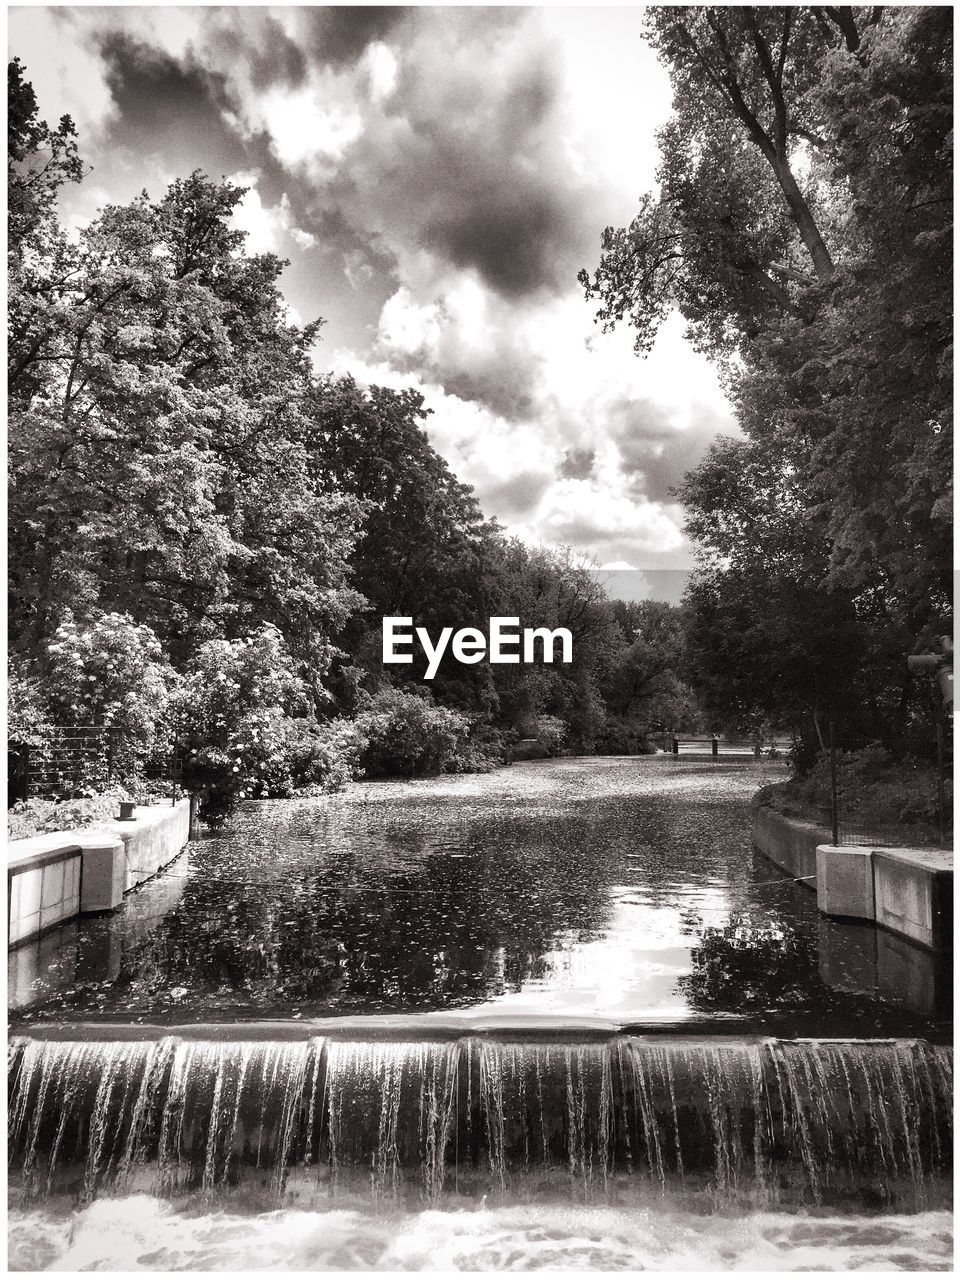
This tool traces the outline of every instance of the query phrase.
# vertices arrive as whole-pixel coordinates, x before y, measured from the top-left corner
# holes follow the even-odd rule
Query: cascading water
[[[304,1208],[360,1193],[379,1202],[405,1197],[436,1205],[453,1196],[534,1199],[547,1189],[579,1203],[642,1203],[656,1196],[710,1210],[744,1204],[755,1208],[851,1205],[914,1212],[948,1203],[951,1150],[951,1050],[921,1041],[816,1041],[661,1039],[621,1035],[594,1042],[509,1041],[487,1037],[405,1042],[315,1038],[298,1041],[221,1041],[168,1037],[153,1041],[51,1041],[23,1038],[12,1043],[9,1145],[14,1186],[23,1205],[66,1194],[82,1204],[106,1194],[236,1196],[265,1209],[293,1203]]]

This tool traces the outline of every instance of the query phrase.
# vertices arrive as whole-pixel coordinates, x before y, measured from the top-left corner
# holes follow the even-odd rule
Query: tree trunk
[[[834,269],[831,257],[810,210],[785,157],[776,154],[772,162],[773,169],[804,243],[811,257],[817,278],[824,283],[832,278]]]

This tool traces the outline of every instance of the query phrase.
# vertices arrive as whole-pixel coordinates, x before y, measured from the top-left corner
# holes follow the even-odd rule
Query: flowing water
[[[900,948],[894,974],[880,934],[819,921],[813,894],[750,853],[747,800],[759,781],[753,768],[619,760],[528,765],[487,777],[359,787],[341,799],[248,808],[228,833],[200,842],[108,922],[85,922],[45,952],[47,964],[19,987],[21,1010],[10,1051],[11,1266],[15,1269],[797,1269],[947,1268],[950,1264],[951,1066],[942,975]]]

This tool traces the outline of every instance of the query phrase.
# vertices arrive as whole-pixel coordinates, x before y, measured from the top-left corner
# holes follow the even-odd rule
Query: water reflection
[[[825,935],[813,895],[750,850],[748,800],[764,777],[761,766],[632,759],[535,762],[482,777],[362,785],[340,798],[249,805],[221,837],[194,842],[184,860],[136,893],[117,917],[75,925],[48,941],[30,980],[26,961],[15,985],[30,1017],[88,1013],[170,1019],[452,1010],[604,1014],[621,1021],[664,1023],[737,1019],[803,1034],[930,1034],[946,1006],[927,992],[921,972],[907,984],[912,1020],[890,1002],[903,1002],[904,982],[880,976],[909,961],[889,953],[882,964],[875,938],[870,981],[857,978],[864,941],[854,927],[835,925]]]

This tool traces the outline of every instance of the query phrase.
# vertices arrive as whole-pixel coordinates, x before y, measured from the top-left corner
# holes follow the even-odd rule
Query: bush
[[[469,758],[471,721],[463,714],[435,704],[430,696],[405,692],[386,686],[372,696],[367,705],[357,716],[356,725],[365,742],[359,759],[367,776],[412,776],[453,771]]]
[[[560,754],[568,735],[568,727],[565,721],[559,717],[547,715],[539,715],[536,720],[536,729],[535,736],[539,745],[547,755],[552,757]]]
[[[135,623],[129,615],[111,613],[83,626],[69,618],[56,629],[54,640],[48,643],[45,674],[53,716],[60,723],[110,726],[114,731],[114,747],[120,767],[135,773],[137,762],[149,756],[158,746],[167,702],[175,677],[163,655],[159,640],[149,627]]]
[[[302,716],[307,710],[305,688],[293,671],[291,661],[279,631],[268,625],[257,635],[233,641],[216,639],[203,645],[194,656],[171,701],[172,720],[183,755],[183,785],[200,795],[205,820],[220,821],[239,800],[269,796],[274,789],[289,795],[290,784],[285,764],[290,737],[289,716]]]
[[[366,743],[358,725],[342,718],[321,724],[309,717],[299,718],[286,718],[280,727],[285,738],[276,758],[265,767],[262,775],[267,795],[274,797],[285,797],[293,795],[320,795],[339,790],[361,772],[360,758]]]
[[[120,802],[136,798],[124,787],[115,787],[93,795],[67,800],[58,800],[40,797],[18,802],[8,810],[8,839],[15,840],[49,832],[66,831],[99,825],[117,817]]]
[[[874,743],[857,751],[838,753],[838,802],[841,815],[857,814],[859,819],[881,827],[912,827],[933,829],[937,823],[937,767],[934,762],[908,755],[896,756],[881,743]],[[831,804],[831,773],[829,752],[821,752],[808,772],[801,777],[763,788],[755,800],[789,815],[813,818],[821,817]],[[952,783],[948,777],[944,783],[948,822],[951,816]]]

